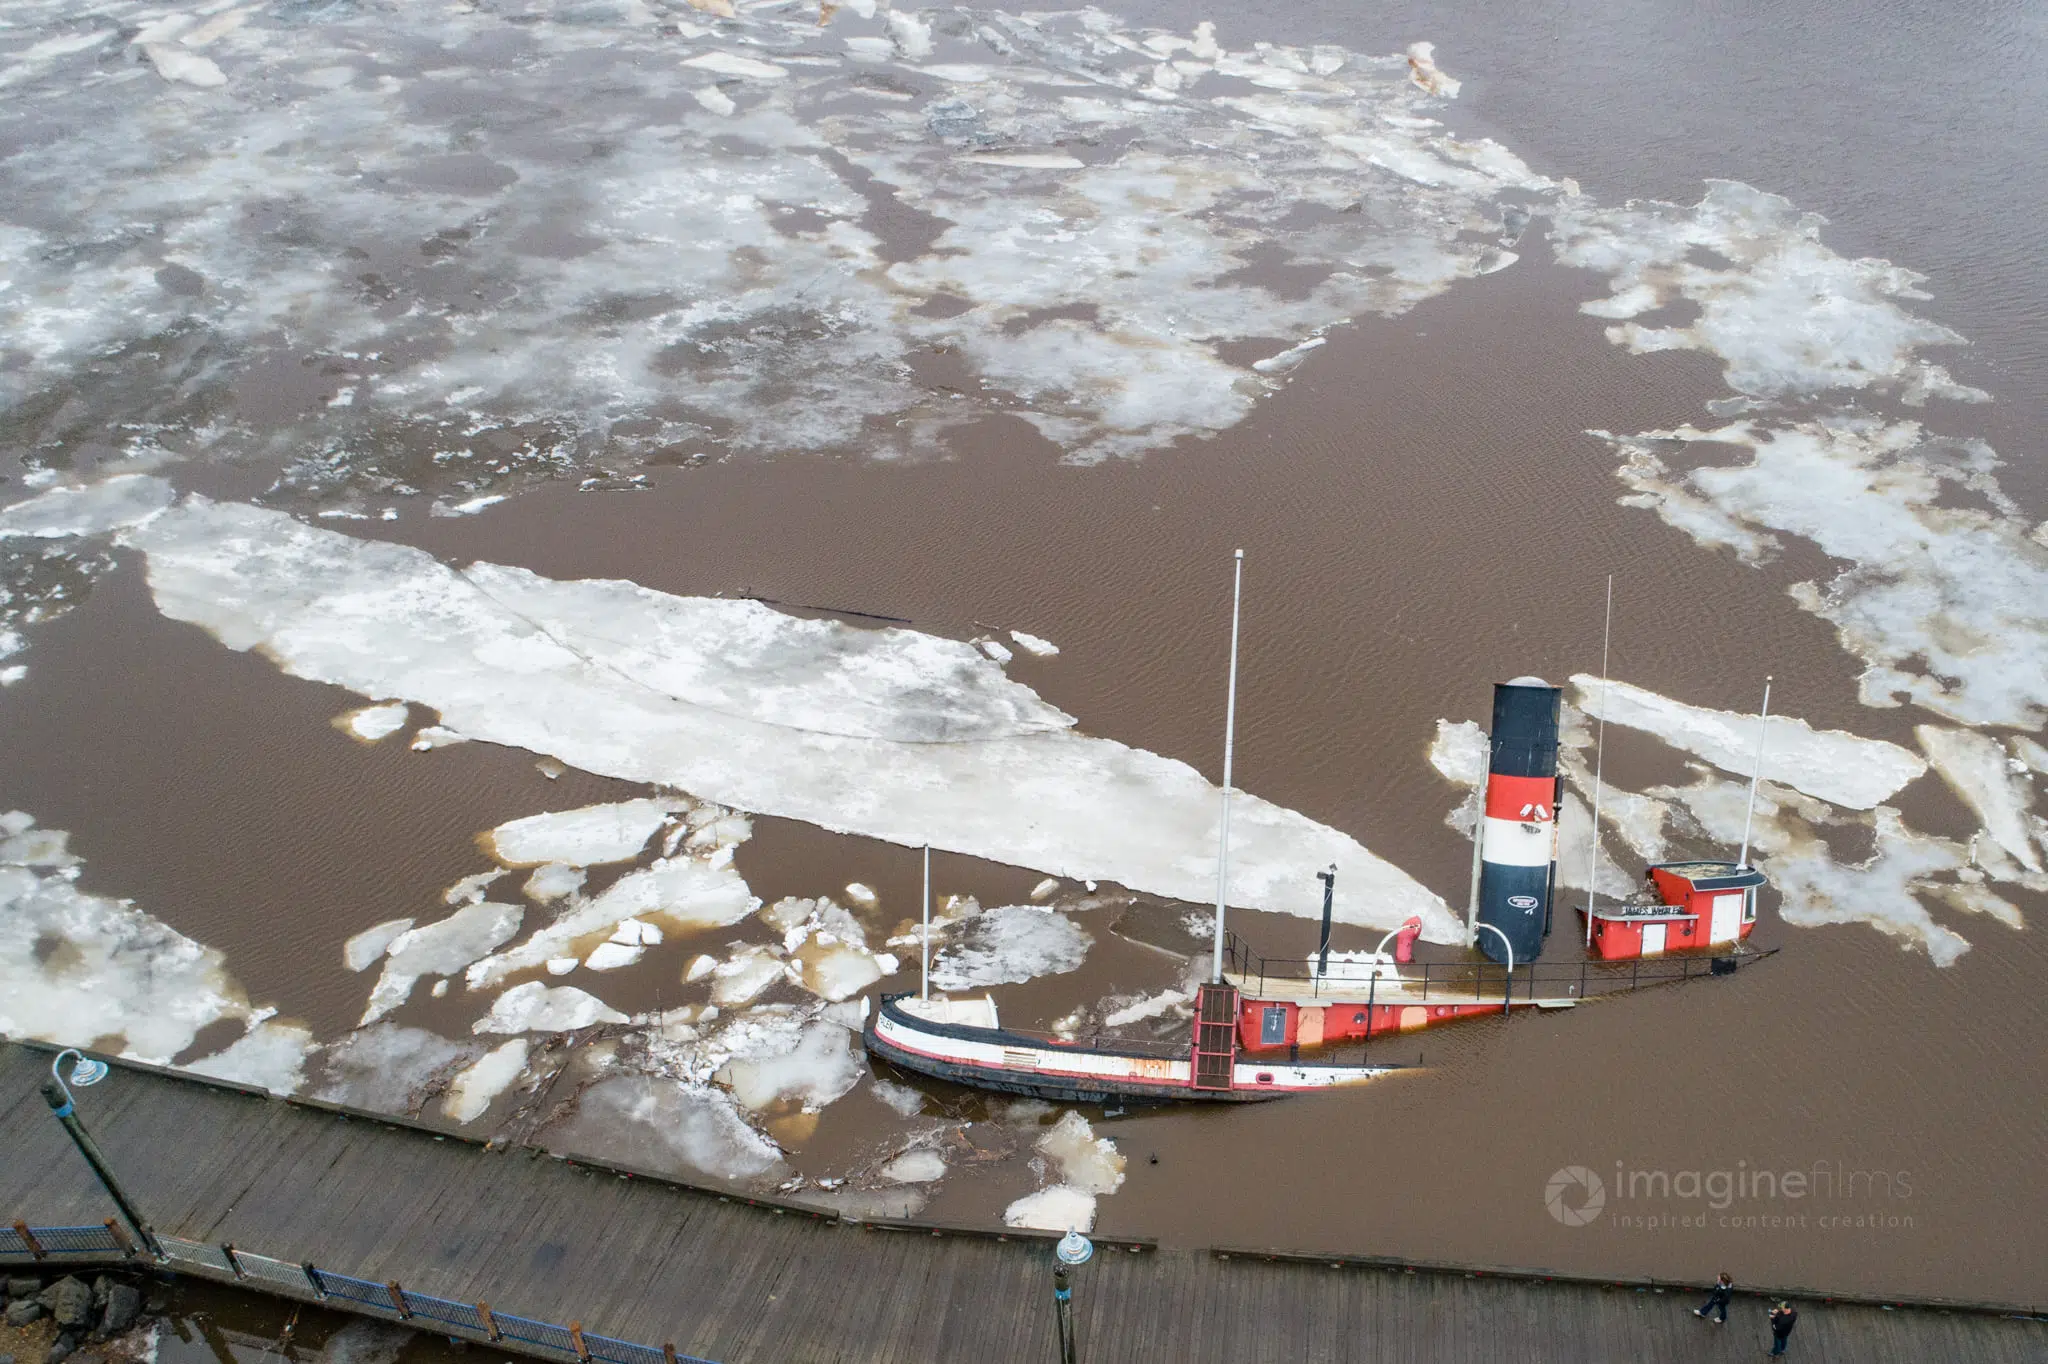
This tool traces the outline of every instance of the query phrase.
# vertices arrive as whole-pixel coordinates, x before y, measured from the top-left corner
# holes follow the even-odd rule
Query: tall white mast
[[[1593,912],[1597,904],[1597,880],[1600,816],[1604,785],[1604,731],[1608,694],[1609,654],[1611,639],[1612,593],[1612,573],[1607,576],[1605,624],[1603,631],[1603,646],[1600,703],[1596,749],[1596,785],[1592,811],[1592,830],[1589,848],[1588,877],[1588,900],[1585,946],[1590,949],[1593,930]]]
[[[923,889],[920,974],[920,999],[929,999],[929,945],[931,902],[930,863],[930,845],[926,844],[923,851]]]
[[[1772,677],[1767,675],[1759,724],[1757,753],[1750,786],[1741,853],[1738,865],[1741,869],[1747,869],[1754,810],[1760,778],[1767,728],[1769,699]]]
[[[1243,552],[1241,548],[1235,551],[1233,606],[1221,800],[1216,914],[1215,918],[1212,971],[1212,983],[1222,983],[1223,970],[1229,847],[1230,799],[1233,776],[1234,727],[1237,683]]]

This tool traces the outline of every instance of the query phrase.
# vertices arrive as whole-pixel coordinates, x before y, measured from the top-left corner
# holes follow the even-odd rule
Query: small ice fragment
[[[611,936],[610,942],[630,946],[642,946],[659,945],[663,940],[662,931],[654,925],[630,918],[620,922]]]
[[[570,986],[550,987],[534,981],[515,986],[498,997],[488,1015],[473,1025],[473,1033],[516,1033],[534,1031],[570,1031],[602,1023],[624,1023],[627,1017],[586,992]]]
[[[534,763],[536,770],[548,780],[557,780],[567,772],[567,767],[558,760],[551,757],[543,756]]]
[[[721,18],[735,18],[735,10],[732,0],[686,0],[692,7],[702,12]]]
[[[594,949],[584,961],[584,966],[593,971],[608,971],[629,966],[637,962],[643,954],[644,949],[636,945],[627,945],[616,942],[605,942]]]
[[[545,968],[549,975],[558,977],[572,973],[581,963],[579,959],[574,957],[549,958],[545,963]]]
[[[468,742],[468,737],[443,726],[434,725],[424,727],[417,732],[410,745],[411,751],[422,752]]]
[[[684,971],[683,978],[684,983],[693,983],[710,974],[718,965],[718,959],[708,954],[701,954],[691,960]]]
[[[885,17],[900,54],[907,60],[918,61],[931,55],[933,48],[931,24],[916,13],[892,9]]]
[[[444,1114],[459,1123],[466,1124],[481,1116],[495,1099],[513,1084],[523,1071],[528,1056],[528,1044],[524,1038],[514,1037],[487,1053],[456,1075],[442,1106]]]
[[[998,663],[1006,663],[1012,660],[1013,655],[1012,651],[996,640],[986,638],[975,641],[987,656]]]
[[[1105,1015],[1102,1021],[1105,1027],[1119,1027],[1158,1016],[1180,1005],[1187,1003],[1190,997],[1185,990],[1169,989],[1157,994],[1139,999],[1128,1005]]]
[[[482,836],[486,852],[502,864],[528,866],[557,862],[580,868],[635,859],[673,813],[688,803],[674,799],[642,798],[526,817],[504,823]]]
[[[407,705],[401,701],[393,701],[360,708],[337,717],[333,722],[336,727],[365,743],[377,743],[406,725],[409,713]]]
[[[1093,880],[1088,880],[1084,882],[1084,887],[1086,891],[1092,894],[1097,890],[1097,882]]]
[[[1048,1231],[1091,1231],[1094,1225],[1096,1202],[1094,1195],[1063,1185],[1055,1185],[1013,1201],[1005,1210],[1003,1220],[1007,1226]]]
[[[581,890],[585,881],[585,872],[562,862],[549,862],[537,868],[524,883],[523,892],[527,897],[541,903],[548,903],[571,896]]]
[[[1448,98],[1455,97],[1461,88],[1461,82],[1446,75],[1438,68],[1433,58],[1433,44],[1425,41],[1411,44],[1407,51],[1410,79],[1427,93]]]
[[[1314,336],[1276,354],[1254,362],[1252,368],[1260,373],[1271,374],[1287,373],[1295,368],[1314,350],[1326,344],[1326,337]]]
[[[725,75],[765,80],[778,80],[787,76],[787,70],[783,67],[724,51],[711,51],[688,58],[681,62],[683,66]]]
[[[1008,633],[1015,644],[1034,656],[1045,657],[1057,655],[1060,651],[1056,645],[1045,639],[1013,628]]]
[[[1047,877],[1036,884],[1029,894],[1029,898],[1035,902],[1042,903],[1049,899],[1058,891],[1060,884],[1056,878]]]
[[[871,1091],[878,1100],[905,1118],[918,1116],[923,1111],[924,1095],[919,1091],[906,1085],[893,1081],[877,1079],[871,1087]]]
[[[445,998],[449,991],[450,985],[448,978],[444,977],[435,982],[430,991],[430,995],[434,998]]]
[[[453,505],[437,500],[430,508],[429,516],[445,518],[473,515],[506,500],[506,494],[494,494],[474,497]]]
[[[943,1155],[935,1150],[919,1148],[904,1152],[878,1170],[882,1178],[898,1183],[931,1183],[943,1178],[947,1167]]]
[[[844,889],[849,900],[864,909],[872,909],[878,904],[878,897],[875,891],[863,883],[853,882],[846,885]]]
[[[707,111],[720,116],[731,116],[736,110],[737,104],[717,86],[708,86],[696,89],[692,93],[696,102]]]
[[[441,921],[405,931],[389,942],[382,974],[373,988],[360,1027],[374,1023],[406,1001],[420,975],[454,975],[516,934],[525,914],[520,907],[481,900],[460,909]]]
[[[159,43],[142,44],[143,50],[161,77],[168,81],[203,88],[219,88],[227,83],[226,77],[212,60],[197,53]]]
[[[474,903],[482,899],[487,888],[504,875],[506,871],[502,868],[478,873],[462,878],[445,890],[442,897],[443,903],[450,906]]]
[[[16,664],[0,669],[0,686],[11,687],[26,677],[28,672],[26,665]]]
[[[712,1000],[719,1005],[729,1007],[750,1002],[772,983],[786,975],[783,961],[765,948],[751,947],[742,950],[729,960],[718,964],[713,971]]]

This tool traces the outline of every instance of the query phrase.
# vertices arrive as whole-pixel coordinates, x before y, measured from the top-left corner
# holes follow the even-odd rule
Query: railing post
[[[125,1257],[133,1257],[135,1253],[135,1244],[115,1220],[110,1218],[105,1220],[104,1224],[115,1243]]]
[[[403,1320],[410,1320],[413,1314],[405,1301],[402,1286],[396,1281],[387,1281],[384,1285],[392,1301],[393,1306]]]
[[[221,1249],[231,1271],[238,1281],[245,1279],[246,1275],[239,1263],[233,1243],[222,1243]]]
[[[671,1342],[663,1342],[663,1351],[665,1364],[677,1364],[675,1348]]]
[[[475,1306],[489,1339],[494,1342],[499,1341],[502,1337],[494,1316],[487,1302],[479,1301]]]
[[[312,1262],[301,1262],[300,1267],[309,1284],[312,1288],[318,1301],[326,1301],[328,1295],[319,1272]]]
[[[589,1361],[591,1356],[584,1342],[581,1330],[580,1321],[572,1321],[569,1328],[569,1333],[575,1349],[575,1353],[579,1361]]]
[[[12,1225],[16,1234],[31,1253],[33,1259],[39,1261],[45,1258],[46,1253],[23,1221],[15,1221]]]

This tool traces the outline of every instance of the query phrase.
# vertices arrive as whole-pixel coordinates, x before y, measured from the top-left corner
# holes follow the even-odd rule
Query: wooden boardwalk
[[[155,1230],[456,1299],[679,1350],[725,1364],[1004,1364],[1055,1358],[1048,1252],[1042,1243],[873,1229],[773,1211],[519,1150],[491,1151],[468,1141],[126,1066],[80,1098],[79,1111]],[[1075,1276],[1083,1360],[1335,1364],[1339,1361],[1688,1361],[1756,1358],[1767,1339],[1759,1300],[1739,1297],[1726,1329],[1691,1318],[1692,1294],[1219,1257],[1213,1253],[1104,1250]],[[1792,1353],[1804,1361],[1953,1360],[2048,1364],[2048,1323],[1988,1314],[1805,1302]],[[0,1223],[97,1223],[113,1213],[37,1092],[49,1053],[0,1044]]]

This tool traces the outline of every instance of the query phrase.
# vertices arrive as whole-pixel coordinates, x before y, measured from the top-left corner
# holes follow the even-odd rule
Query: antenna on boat
[[[1588,897],[1585,946],[1591,948],[1594,919],[1593,912],[1597,904],[1597,877],[1601,804],[1604,793],[1604,732],[1607,703],[1612,611],[1612,593],[1613,575],[1607,575],[1605,623],[1604,627],[1600,700],[1596,747],[1596,784],[1592,810],[1592,831],[1589,844]]]
[[[920,1000],[929,998],[929,941],[931,902],[930,879],[930,846],[927,842],[923,850],[923,889],[920,976]]]
[[[1753,769],[1745,818],[1744,833],[1738,867],[1747,871],[1754,810],[1759,784],[1764,751],[1768,717],[1768,706],[1772,677],[1767,675],[1759,724],[1756,760]]]
[[[1233,769],[1234,725],[1237,683],[1242,574],[1244,551],[1240,548],[1235,551],[1232,622],[1220,817],[1217,903],[1214,930],[1212,984],[1222,984],[1223,971],[1229,844],[1230,802]]]

